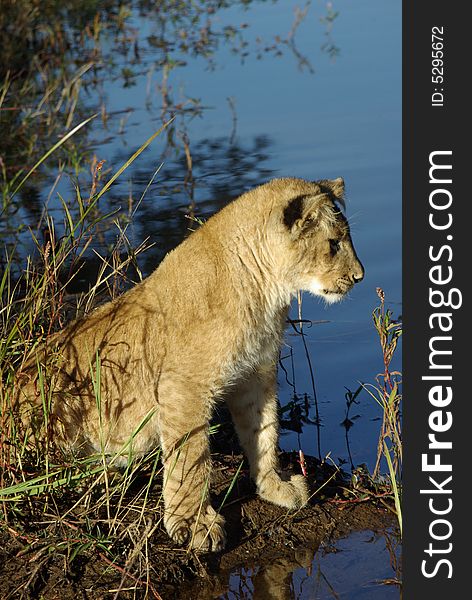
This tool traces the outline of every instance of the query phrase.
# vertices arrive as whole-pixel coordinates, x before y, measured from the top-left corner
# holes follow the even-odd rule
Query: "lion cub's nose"
[[[358,283],[363,280],[364,276],[364,269],[363,267],[360,263],[358,269],[354,272],[352,274],[352,278],[354,283]]]

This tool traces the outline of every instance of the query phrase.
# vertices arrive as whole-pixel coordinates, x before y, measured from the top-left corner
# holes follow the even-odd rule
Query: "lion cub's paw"
[[[198,517],[184,518],[172,515],[165,518],[165,527],[169,535],[174,541],[180,545],[188,544],[190,548],[200,552],[217,552],[224,549],[226,538],[224,526],[224,518],[215,511],[211,505],[208,505],[205,510],[203,507]]]
[[[300,508],[305,505],[308,501],[309,494],[306,479],[301,475],[293,475],[289,481],[284,481],[277,475],[268,479],[260,487],[258,491],[260,497],[274,504],[290,509],[295,509]]]

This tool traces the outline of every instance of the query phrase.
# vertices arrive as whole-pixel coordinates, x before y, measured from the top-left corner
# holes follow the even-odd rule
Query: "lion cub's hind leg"
[[[210,503],[209,495],[210,473],[209,424],[205,417],[208,411],[204,405],[205,395],[198,392],[189,385],[180,388],[174,384],[165,385],[161,384],[159,392],[159,426],[164,465],[163,493],[165,508],[164,525],[171,538],[180,545],[187,544],[193,549],[201,551],[218,551],[223,549],[225,544],[224,518],[215,512]]]
[[[256,484],[258,493],[262,498],[274,504],[290,509],[299,508],[308,502],[308,490],[305,478],[301,475],[294,475],[287,481],[283,481],[279,475],[278,446],[278,423],[276,389],[276,378],[275,365],[261,368],[229,395],[226,400],[236,428],[240,442],[246,454],[250,464],[251,475]]]

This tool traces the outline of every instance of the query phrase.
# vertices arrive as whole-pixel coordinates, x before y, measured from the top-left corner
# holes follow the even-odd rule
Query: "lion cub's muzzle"
[[[340,298],[345,296],[354,286],[357,283],[361,282],[364,278],[365,272],[363,265],[359,262],[358,263],[353,270],[347,275],[338,279],[336,289],[324,290],[325,293],[339,296]]]

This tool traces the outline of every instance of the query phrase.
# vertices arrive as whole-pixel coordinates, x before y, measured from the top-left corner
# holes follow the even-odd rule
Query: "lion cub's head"
[[[340,178],[334,180],[323,180],[312,182],[296,179],[282,179],[271,182],[279,199],[277,213],[278,227],[277,243],[279,247],[278,258],[284,257],[284,277],[294,289],[302,289],[322,297],[329,302],[337,302],[358,282],[364,278],[364,269],[356,254],[352,242],[348,223],[339,206],[344,206],[344,181]]]

